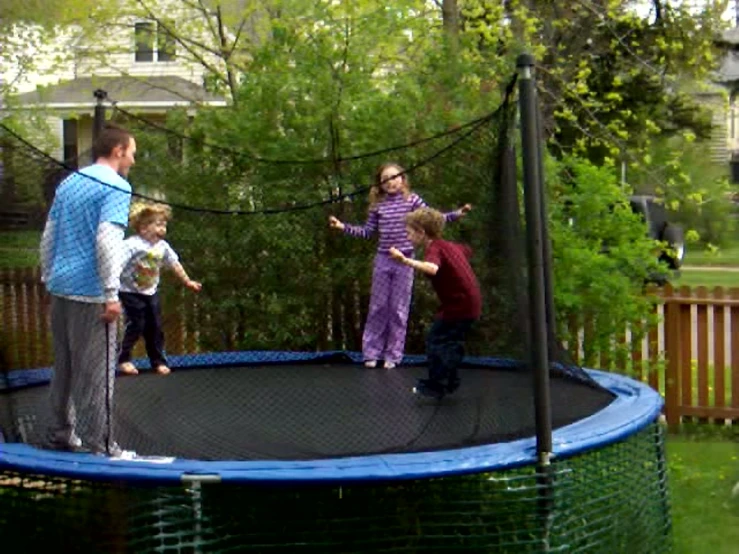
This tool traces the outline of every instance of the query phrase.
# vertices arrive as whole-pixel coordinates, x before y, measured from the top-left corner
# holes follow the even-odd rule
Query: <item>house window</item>
[[[135,23],[134,31],[135,37],[135,61],[140,62],[158,62],[173,61],[175,58],[175,40],[171,33],[174,26],[174,22],[154,22],[148,21]]]

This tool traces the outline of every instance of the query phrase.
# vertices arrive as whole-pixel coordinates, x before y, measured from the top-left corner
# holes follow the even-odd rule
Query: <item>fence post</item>
[[[679,406],[680,382],[680,306],[674,298],[672,287],[668,285],[664,291],[665,305],[664,309],[665,349],[666,358],[665,377],[665,416],[670,430],[676,430],[680,423]]]
[[[739,332],[736,330],[739,329],[739,308],[731,305],[730,310],[731,340],[731,407],[735,409],[739,409]],[[731,288],[729,294],[731,300],[739,300],[739,288]],[[736,418],[733,423],[736,423]]]
[[[726,334],[725,317],[727,309],[723,306],[716,305],[713,312],[714,346],[714,361],[713,365],[714,385],[713,405],[717,408],[725,408],[725,386],[726,350],[727,346],[726,341]],[[715,287],[713,293],[714,298],[720,301],[725,298],[723,289],[720,287]]]
[[[680,334],[678,339],[680,351],[679,362],[679,375],[680,395],[679,406],[682,418],[683,407],[694,407],[693,394],[693,386],[694,382],[692,368],[693,353],[692,346],[693,323],[692,318],[692,289],[687,286],[681,286],[678,292],[678,296],[680,300],[676,305],[679,310],[680,325],[679,323]]]
[[[697,393],[697,398],[693,398],[694,406],[697,402],[697,407],[704,409],[710,409],[709,396],[709,340],[708,317],[709,309],[707,303],[698,303],[696,306],[696,326],[695,333],[697,337],[697,351],[694,353],[697,365],[696,377]],[[695,289],[695,297],[699,299],[704,300],[708,298],[708,292],[705,286],[700,286]],[[708,421],[706,418],[700,418],[700,421],[704,423]],[[714,345],[716,340],[714,335]],[[690,363],[692,366],[692,358]]]

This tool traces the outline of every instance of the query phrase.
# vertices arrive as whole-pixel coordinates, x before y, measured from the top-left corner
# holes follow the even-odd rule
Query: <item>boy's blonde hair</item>
[[[168,221],[171,219],[172,215],[170,206],[163,204],[144,202],[136,202],[131,207],[129,215],[129,224],[137,233],[141,228],[159,218],[164,218]]]
[[[431,208],[421,208],[406,215],[406,225],[422,231],[431,239],[439,239],[442,235],[445,222],[444,215],[440,212]]]

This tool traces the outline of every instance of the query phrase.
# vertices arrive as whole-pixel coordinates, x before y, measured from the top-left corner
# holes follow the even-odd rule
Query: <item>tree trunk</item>
[[[459,12],[457,0],[442,0],[442,10],[443,28],[453,51],[456,51],[459,35],[460,26],[459,21]]]

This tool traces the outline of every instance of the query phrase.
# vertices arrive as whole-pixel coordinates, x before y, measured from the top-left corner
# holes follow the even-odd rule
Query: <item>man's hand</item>
[[[113,323],[120,315],[122,310],[120,301],[107,301],[105,304],[104,311],[100,318],[107,323]]]
[[[399,250],[395,247],[391,247],[389,251],[390,256],[394,259],[398,261],[403,262],[406,258],[406,256]]]
[[[345,226],[339,219],[333,216],[329,216],[329,226],[332,228],[342,231],[344,230]]]

